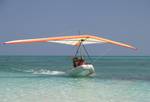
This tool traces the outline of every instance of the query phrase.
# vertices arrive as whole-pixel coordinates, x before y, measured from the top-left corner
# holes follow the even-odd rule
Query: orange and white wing
[[[43,42],[48,42],[57,43],[71,45],[76,46],[80,45],[81,41],[83,45],[88,44],[103,43],[108,43],[120,46],[129,48],[136,49],[136,48],[128,44],[123,43],[119,42],[104,38],[90,35],[77,35],[75,36],[68,36],[56,37],[40,38],[32,39],[16,40],[4,42],[3,44],[24,44],[28,43]]]

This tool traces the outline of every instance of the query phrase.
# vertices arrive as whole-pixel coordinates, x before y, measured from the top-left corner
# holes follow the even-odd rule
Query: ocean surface
[[[77,78],[75,77],[71,77],[65,72],[71,69],[72,63],[71,61],[72,57],[68,56],[0,56],[0,102],[150,102],[150,57],[137,57],[139,56],[131,57],[114,57],[116,56],[108,57],[92,57],[92,62],[94,66],[97,74],[93,77],[81,77]]]

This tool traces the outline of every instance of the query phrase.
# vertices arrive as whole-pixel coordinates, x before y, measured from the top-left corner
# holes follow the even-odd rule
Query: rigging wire
[[[100,58],[104,58],[107,53],[108,55],[108,51],[109,53],[112,49],[111,45],[109,48],[108,46],[108,49],[104,51],[105,52],[101,54],[100,57]],[[95,62],[100,59],[96,59],[92,61]]]
[[[86,52],[87,56],[92,63],[93,61],[88,52],[85,46],[82,44],[83,47],[85,52]]]
[[[85,40],[80,40],[80,45],[79,45],[75,54],[75,58],[78,54],[81,54],[79,56],[83,57],[83,53],[82,54],[83,50],[85,50],[83,51],[87,54],[85,55],[84,56],[88,55],[87,56],[87,58],[91,61],[89,62],[93,62],[93,61],[90,56],[86,48],[82,42]],[[79,51],[80,51],[81,52],[79,52]]]
[[[81,42],[77,49],[77,50],[75,55],[76,57],[79,52],[80,46],[81,48]]]

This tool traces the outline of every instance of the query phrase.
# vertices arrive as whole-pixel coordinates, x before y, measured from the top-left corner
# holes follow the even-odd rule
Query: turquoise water
[[[88,78],[75,78],[68,76],[66,72],[70,67],[72,65],[71,61],[71,57],[45,56],[0,56],[0,102],[150,102],[150,57],[92,57],[94,66],[96,71],[96,76]]]

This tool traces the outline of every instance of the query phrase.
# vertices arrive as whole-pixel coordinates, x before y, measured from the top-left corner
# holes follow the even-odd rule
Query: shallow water
[[[97,102],[149,102],[150,92],[150,57],[92,57],[94,66],[96,71],[96,76],[91,78],[92,77],[86,78],[74,78],[67,75],[66,72],[71,66],[71,57],[46,56],[1,56],[0,59],[0,102],[61,102],[59,101],[66,102],[92,102],[90,101]]]

